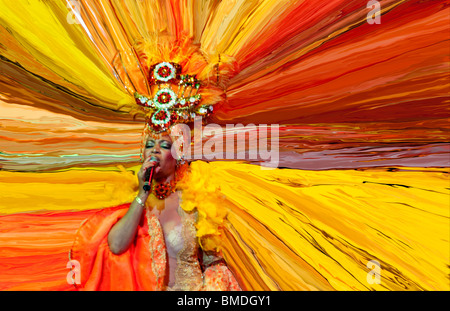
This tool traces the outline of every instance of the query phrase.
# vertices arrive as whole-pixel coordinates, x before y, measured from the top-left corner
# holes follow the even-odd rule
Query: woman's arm
[[[140,204],[134,199],[127,212],[111,229],[108,235],[108,244],[112,253],[119,255],[126,251],[134,240],[139,222],[140,222],[144,208],[144,204]],[[145,181],[145,171],[150,167],[154,166],[157,162],[152,162],[148,158],[143,164],[137,176],[139,183],[139,192],[137,197],[140,198],[141,202],[145,203],[149,195],[149,192],[143,190],[143,186]]]
[[[108,235],[108,244],[110,249],[113,254],[119,255],[126,251],[134,240],[136,233],[138,224],[139,224],[144,208],[144,207],[135,200],[133,200],[126,214],[113,226]],[[148,196],[148,192],[138,193],[138,196],[141,200],[141,202],[145,202]]]

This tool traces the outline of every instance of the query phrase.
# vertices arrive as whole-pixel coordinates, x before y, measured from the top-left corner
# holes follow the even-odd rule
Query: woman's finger
[[[153,161],[152,162],[144,163],[143,164],[141,167],[139,174],[139,175],[143,177],[143,176],[148,169],[149,168],[154,167],[157,162]],[[160,169],[159,166],[158,166],[155,171],[156,174],[159,170]]]

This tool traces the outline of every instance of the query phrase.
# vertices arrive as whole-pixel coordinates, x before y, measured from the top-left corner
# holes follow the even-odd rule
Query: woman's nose
[[[151,153],[158,154],[160,153],[160,147],[157,145],[156,145],[152,148]]]

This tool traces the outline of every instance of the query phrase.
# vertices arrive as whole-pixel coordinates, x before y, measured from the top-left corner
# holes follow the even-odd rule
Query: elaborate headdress
[[[148,124],[154,132],[158,133],[166,131],[174,124],[192,122],[196,116],[207,116],[213,109],[213,105],[204,105],[200,104],[202,96],[199,92],[201,84],[195,75],[183,74],[181,65],[171,62],[162,62],[150,67],[148,80],[152,91],[149,97],[142,95],[137,92],[135,93],[136,103],[142,106],[148,110]]]
[[[164,36],[159,36],[154,42],[145,41],[135,44],[130,52],[121,52],[115,60],[115,69],[128,91],[135,98],[135,106],[132,110],[139,107],[144,115],[148,131],[151,135],[170,131],[171,126],[181,123],[189,124],[193,122],[195,118],[200,116],[205,120],[213,111],[216,103],[226,100],[225,89],[226,82],[234,72],[233,61],[225,55],[206,55],[187,37],[176,39]],[[123,57],[135,58],[137,67],[125,68]]]

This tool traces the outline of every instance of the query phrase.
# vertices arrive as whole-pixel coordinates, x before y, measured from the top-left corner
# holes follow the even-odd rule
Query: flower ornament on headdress
[[[154,133],[160,133],[168,130],[173,124],[180,123],[189,123],[193,122],[195,117],[199,116],[206,117],[213,111],[213,106],[201,103],[202,96],[199,91],[201,87],[201,82],[197,79],[195,75],[183,74],[181,65],[171,62],[161,62],[150,67],[148,80],[150,87],[153,92],[151,96],[142,95],[137,92],[134,94],[137,104],[144,107],[147,112],[148,120],[148,125]]]

